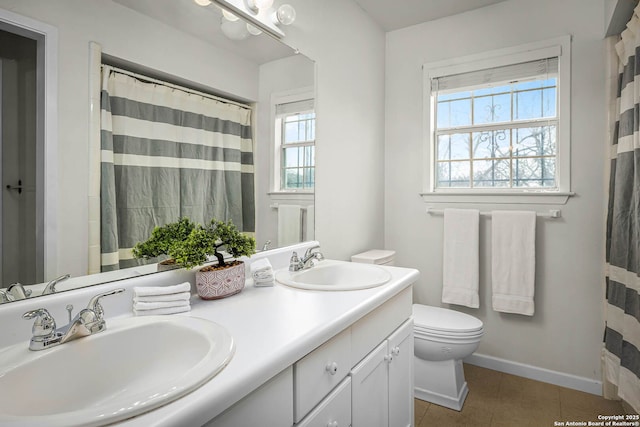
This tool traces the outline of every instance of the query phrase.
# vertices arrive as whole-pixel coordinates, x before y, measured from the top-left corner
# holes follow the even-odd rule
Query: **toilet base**
[[[464,373],[461,360],[427,361],[414,356],[414,397],[426,401],[442,406],[459,411],[461,410],[468,393],[468,386],[464,377]]]

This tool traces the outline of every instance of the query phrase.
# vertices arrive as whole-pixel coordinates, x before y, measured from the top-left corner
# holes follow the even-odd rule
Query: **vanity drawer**
[[[295,427],[348,427],[351,423],[351,378],[347,377],[336,389],[299,423]]]
[[[294,368],[294,421],[298,422],[348,375],[351,367],[351,329],[346,329],[295,363]]]

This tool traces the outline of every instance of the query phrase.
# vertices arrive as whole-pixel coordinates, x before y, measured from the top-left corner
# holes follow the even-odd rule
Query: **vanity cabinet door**
[[[334,390],[295,427],[347,427],[351,425],[351,378],[348,377]]]
[[[411,426],[414,418],[413,387],[414,387],[413,374],[414,343],[413,338],[413,321],[409,320],[388,338],[389,352],[392,358],[389,364],[389,427],[404,427]]]
[[[352,384],[352,427],[385,427],[389,425],[388,396],[389,392],[388,383],[388,347],[386,339],[368,355],[356,366],[351,370]]]

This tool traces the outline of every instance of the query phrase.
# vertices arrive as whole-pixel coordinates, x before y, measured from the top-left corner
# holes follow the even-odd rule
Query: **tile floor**
[[[499,426],[538,427],[557,426],[568,421],[598,421],[597,415],[620,415],[625,413],[620,402],[607,400],[598,396],[487,369],[464,364],[465,376],[470,390],[462,411],[456,411],[415,399],[415,427],[436,426],[440,427],[461,426],[497,427]]]

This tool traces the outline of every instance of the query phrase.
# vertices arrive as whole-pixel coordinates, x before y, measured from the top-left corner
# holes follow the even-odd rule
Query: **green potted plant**
[[[150,237],[146,241],[137,243],[132,250],[134,257],[146,259],[155,258],[165,256],[170,258],[162,260],[158,264],[158,272],[182,267],[170,256],[170,247],[177,242],[184,241],[196,227],[196,224],[184,216],[177,221],[160,226],[154,228]]]
[[[196,286],[199,296],[204,299],[220,299],[238,293],[243,289],[245,281],[245,269],[244,262],[235,259],[231,261],[225,261],[223,255],[220,251],[223,249],[233,257],[250,256],[255,253],[255,239],[240,232],[232,221],[224,222],[213,219],[205,226],[197,225],[185,239],[176,242],[169,247],[169,255],[186,268],[192,268],[200,265],[207,261],[210,254],[217,258],[217,264],[202,267],[196,273]]]

